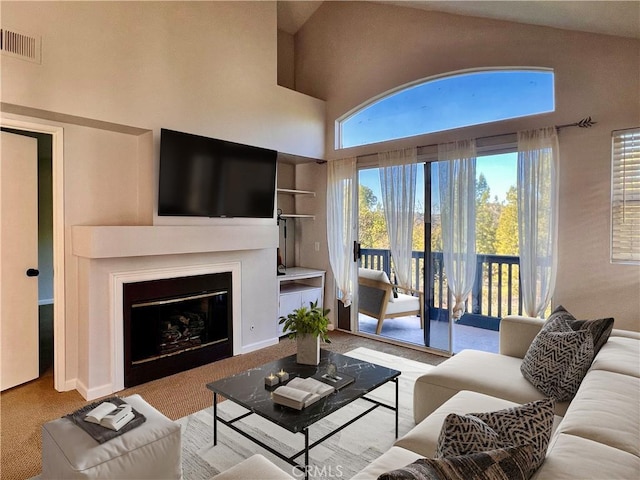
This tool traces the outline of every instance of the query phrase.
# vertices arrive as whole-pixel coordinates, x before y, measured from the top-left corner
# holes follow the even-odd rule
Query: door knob
[[[39,270],[37,269],[30,268],[26,271],[26,275],[29,277],[37,277],[39,274]]]

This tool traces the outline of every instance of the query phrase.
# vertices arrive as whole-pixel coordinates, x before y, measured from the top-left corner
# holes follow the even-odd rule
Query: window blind
[[[631,129],[612,131],[612,155],[611,214],[612,218],[611,229],[611,262],[616,263],[629,263],[640,264],[640,127]]]

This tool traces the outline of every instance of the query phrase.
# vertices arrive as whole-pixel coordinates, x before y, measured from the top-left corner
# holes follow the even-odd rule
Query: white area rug
[[[395,440],[394,412],[385,408],[377,408],[354,423],[310,451],[311,478],[325,478],[329,477],[348,479],[391,447]],[[200,411],[178,420],[182,427],[183,459],[183,473],[186,480],[210,479],[214,475],[229,468],[256,453],[261,453],[287,472],[292,472],[292,466],[218,422],[218,445],[213,447],[212,407]],[[399,436],[405,435],[413,426],[413,388],[416,378],[434,367],[430,365],[364,348],[357,348],[344,355],[402,371],[399,381]],[[290,455],[304,447],[304,437],[300,434],[293,434],[256,415],[251,415],[238,424],[278,451]],[[332,431],[369,407],[372,403],[362,400],[357,400],[310,427],[310,443]],[[370,393],[369,397],[392,405],[395,394],[395,384],[388,383]],[[243,408],[226,399],[218,405],[218,414],[224,418],[231,418],[247,411]],[[297,478],[302,478],[296,470]]]

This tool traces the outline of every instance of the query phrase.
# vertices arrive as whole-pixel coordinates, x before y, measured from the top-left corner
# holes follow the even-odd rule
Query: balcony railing
[[[460,319],[459,323],[497,330],[501,316],[513,314],[522,314],[522,301],[520,296],[519,267],[519,256],[477,254],[476,276],[472,291],[468,300],[465,315]],[[412,286],[424,291],[431,319],[448,320],[448,302],[449,298],[442,252],[431,252],[431,274],[427,275],[428,289],[424,289],[424,252],[412,251]],[[391,251],[383,249],[362,249],[361,267],[385,271],[393,283]]]

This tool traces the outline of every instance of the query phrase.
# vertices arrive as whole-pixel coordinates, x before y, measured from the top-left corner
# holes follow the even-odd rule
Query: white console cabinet
[[[285,275],[278,275],[279,285],[279,316],[276,322],[278,337],[283,335],[282,329],[283,325],[279,324],[279,318],[287,315],[302,306],[309,306],[310,302],[318,302],[318,307],[323,307],[323,295],[324,289],[325,271],[318,270],[301,267],[291,267],[286,269]]]

